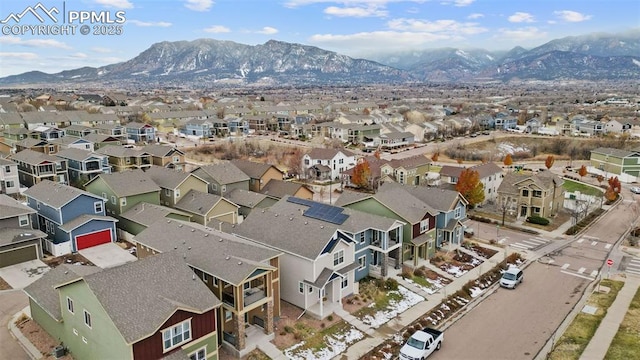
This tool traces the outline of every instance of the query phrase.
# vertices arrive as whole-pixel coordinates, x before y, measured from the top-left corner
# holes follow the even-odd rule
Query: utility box
[[[66,354],[66,350],[64,346],[60,345],[59,345],[54,348],[53,352],[56,359],[62,358]]]

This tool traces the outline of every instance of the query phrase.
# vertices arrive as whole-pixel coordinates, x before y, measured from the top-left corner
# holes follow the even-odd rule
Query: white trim
[[[162,336],[163,354],[171,350],[181,346],[193,340],[193,330],[191,324],[191,319],[193,318],[189,318],[183,321],[172,325],[162,330],[161,329]],[[181,333],[182,341],[178,343],[173,344],[173,329],[179,326],[181,327]],[[165,333],[169,332],[172,345],[166,349],[165,345]],[[189,334],[188,338],[184,338],[184,334],[185,332],[184,328],[184,324],[188,324],[189,329],[188,330]]]
[[[74,314],[74,303],[73,299],[72,299],[68,296],[66,297],[67,303],[67,310],[72,314]]]
[[[89,235],[101,232],[108,231],[109,231],[110,242],[113,242],[113,236],[112,229],[110,228],[107,229],[103,229],[90,232],[79,235],[74,236],[73,243],[74,241],[75,248],[77,252],[78,250],[78,245],[77,238],[80,237]]]
[[[91,329],[92,329],[92,322],[91,313],[89,312],[85,309],[83,309],[83,321],[85,325]],[[88,314],[88,317],[87,316]],[[87,320],[88,319],[88,322]]]

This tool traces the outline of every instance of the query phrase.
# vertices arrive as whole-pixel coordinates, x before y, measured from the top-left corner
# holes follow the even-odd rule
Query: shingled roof
[[[271,164],[262,163],[239,159],[230,161],[232,163],[247,175],[251,178],[256,179],[260,179],[269,169],[273,168],[279,171],[281,171]]]
[[[98,179],[102,179],[106,184],[118,197],[122,197],[161,191],[161,188],[146,174],[142,170],[136,169],[126,171],[107,174],[101,174],[89,181],[86,186],[87,186]]]
[[[251,178],[235,165],[229,161],[225,161],[220,163],[202,166],[193,170],[192,173],[200,170],[220,184],[228,184],[245,181],[249,181]]]
[[[0,219],[10,218],[22,215],[33,214],[37,212],[37,211],[17,201],[9,196],[5,194],[0,194]]]
[[[100,196],[87,192],[71,186],[65,185],[48,180],[45,179],[27,189],[24,193],[27,196],[55,208],[60,208],[76,198],[83,195],[91,197],[97,200],[103,200]]]

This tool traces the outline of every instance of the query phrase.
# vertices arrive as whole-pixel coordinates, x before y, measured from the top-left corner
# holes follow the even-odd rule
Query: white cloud
[[[68,45],[55,39],[34,39],[24,40],[21,38],[13,36],[4,36],[0,38],[0,44],[18,45],[21,46],[43,48],[51,48],[68,49],[72,48]]]
[[[528,23],[535,22],[534,16],[530,14],[525,12],[517,12],[512,15],[508,17],[508,21],[514,23],[521,23],[526,22]]]
[[[232,31],[228,28],[224,26],[220,25],[214,25],[207,28],[203,29],[204,32],[211,33],[228,33]]]
[[[111,53],[112,51],[112,50],[107,48],[101,47],[92,47],[90,50],[97,53]]]
[[[407,2],[408,3],[417,3],[422,4],[428,0],[289,0],[284,3],[284,7],[293,8],[314,4],[329,3],[340,4],[348,6],[352,6],[360,4],[366,6],[373,6],[382,7],[389,3]],[[447,2],[458,2],[463,3],[467,2],[470,3],[476,0],[450,0]]]
[[[511,29],[507,29],[503,28],[498,30],[498,35],[495,37],[497,38],[517,43],[521,41],[537,40],[547,38],[548,34],[535,27],[523,27],[525,28]]]
[[[172,23],[168,22],[161,21],[157,22],[147,22],[136,20],[127,20],[127,23],[129,23],[142,27],[168,27],[172,26]]]
[[[0,52],[0,58],[10,58],[22,60],[34,60],[38,58],[39,57],[38,55],[34,53],[24,52]]]
[[[191,10],[200,12],[204,12],[210,10],[210,9],[213,5],[213,0],[185,0],[185,7]]]
[[[476,0],[448,0],[440,2],[444,5],[447,5],[452,4],[457,7],[463,7],[471,5]]]
[[[581,13],[573,11],[567,10],[563,10],[561,11],[554,11],[554,14],[559,18],[567,22],[580,22],[585,21],[591,19],[592,15],[585,15]]]
[[[263,29],[256,32],[261,34],[265,34],[269,35],[278,33],[278,30],[272,27],[268,27],[267,25],[267,27],[263,27]]]
[[[330,6],[325,9],[324,13],[328,15],[340,17],[354,17],[358,18],[367,17],[384,17],[388,15],[387,11],[381,10],[375,6],[365,7],[341,7]]]
[[[414,19],[405,19],[401,18],[392,20],[387,23],[388,27],[393,30],[418,32],[433,33],[443,33],[450,36],[471,35],[487,32],[489,30],[480,26],[476,23],[468,22],[460,22],[453,20],[442,20],[430,21]]]
[[[467,16],[468,19],[476,19],[483,18],[484,16],[484,14],[478,13],[474,13]]]
[[[130,9],[134,7],[132,3],[130,1],[126,0],[94,0],[95,3],[103,6],[111,8],[124,9]]]
[[[80,59],[84,59],[88,58],[88,55],[84,53],[80,52],[75,53],[70,55],[71,58]]]

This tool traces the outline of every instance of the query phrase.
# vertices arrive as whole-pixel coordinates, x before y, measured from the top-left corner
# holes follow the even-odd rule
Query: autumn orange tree
[[[432,161],[437,162],[439,157],[439,152],[436,152],[432,155],[431,159]]]
[[[369,164],[366,160],[364,160],[357,164],[354,168],[353,174],[351,180],[352,183],[358,187],[363,188],[367,188],[370,186],[371,172]]]
[[[612,177],[608,179],[608,183],[614,192],[614,193],[619,194],[621,191],[621,183],[618,178],[617,175],[616,177]]]
[[[584,165],[582,165],[578,172],[578,173],[581,177],[582,180],[582,177],[586,176],[588,172],[586,166]]]
[[[459,177],[455,189],[461,194],[468,200],[470,207],[481,203],[484,201],[484,186],[480,180],[478,171],[470,169],[463,169]]]
[[[513,160],[511,154],[507,154],[504,159],[503,162],[505,166],[511,166],[513,164]]]
[[[551,168],[553,165],[555,160],[553,155],[548,155],[545,161],[545,165],[547,169],[551,169]]]

